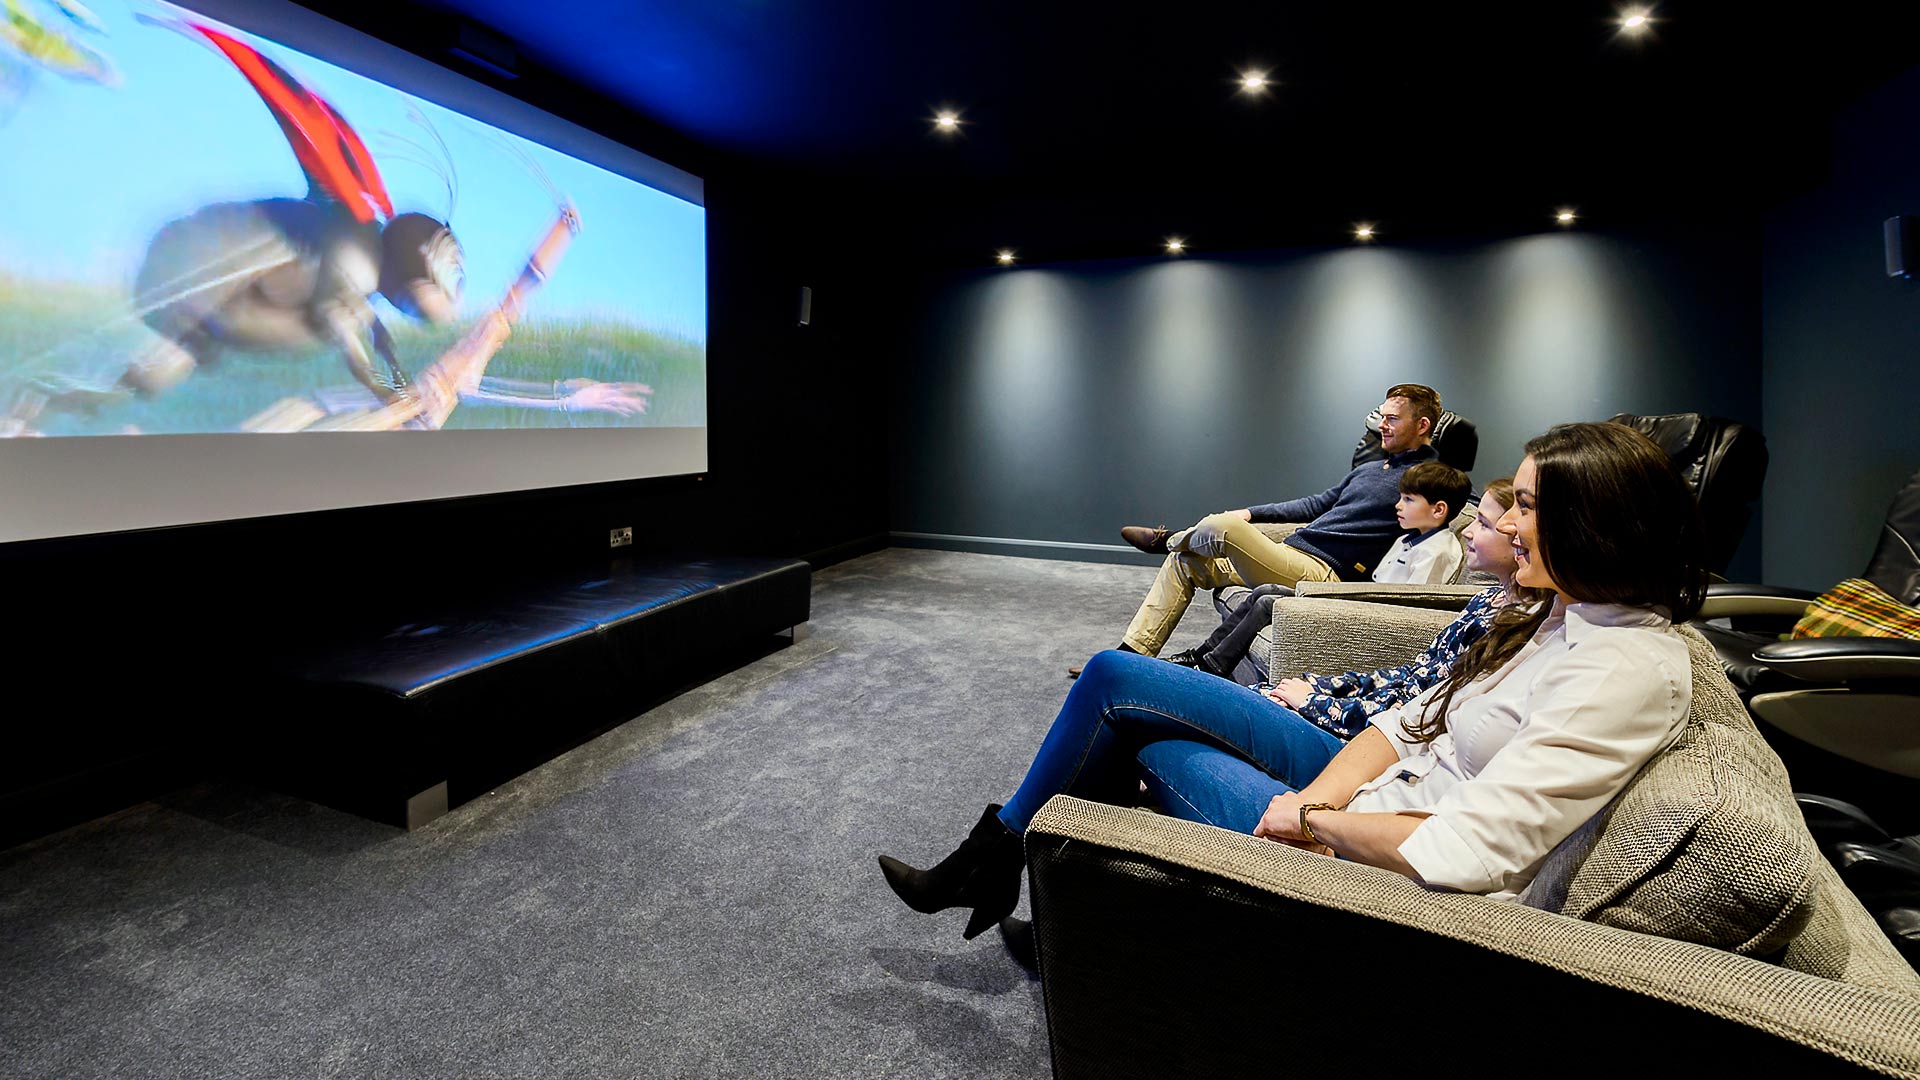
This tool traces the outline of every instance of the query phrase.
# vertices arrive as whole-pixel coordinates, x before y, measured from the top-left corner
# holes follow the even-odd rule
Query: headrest
[[[1728,419],[1693,413],[1641,416],[1621,413],[1610,421],[1637,429],[1666,451],[1696,497],[1708,531],[1709,569],[1723,572],[1732,559],[1750,517],[1752,506],[1760,497],[1769,457],[1764,436],[1759,431]]]
[[[1611,418],[1611,422],[1635,428],[1664,450],[1682,471],[1685,479],[1697,492],[1706,466],[1707,450],[1716,424],[1709,418],[1698,413],[1639,416],[1622,413]]]

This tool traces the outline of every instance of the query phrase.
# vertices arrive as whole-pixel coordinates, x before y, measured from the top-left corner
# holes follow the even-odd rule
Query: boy
[[[1431,461],[1409,467],[1400,477],[1396,519],[1405,531],[1379,562],[1372,576],[1375,581],[1385,583],[1430,584],[1452,582],[1465,562],[1465,551],[1448,525],[1471,496],[1471,484],[1467,474],[1451,466]],[[1262,626],[1270,624],[1274,597],[1293,594],[1291,589],[1280,585],[1261,585],[1224,618],[1222,626],[1199,646],[1167,658],[1173,663],[1193,667],[1227,678]]]
[[[1464,551],[1448,525],[1471,494],[1471,482],[1464,472],[1434,460],[1409,467],[1400,478],[1396,518],[1405,531],[1381,560],[1371,575],[1376,582],[1387,583],[1433,584],[1451,581],[1458,573],[1464,560]]]

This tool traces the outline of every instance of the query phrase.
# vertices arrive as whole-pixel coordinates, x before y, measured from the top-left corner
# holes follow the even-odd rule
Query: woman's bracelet
[[[1317,845],[1323,844],[1316,835],[1307,820],[1309,813],[1315,810],[1337,810],[1338,808],[1331,804],[1322,802],[1304,804],[1300,807],[1298,813],[1298,819],[1301,831],[1305,839],[1310,843]]]

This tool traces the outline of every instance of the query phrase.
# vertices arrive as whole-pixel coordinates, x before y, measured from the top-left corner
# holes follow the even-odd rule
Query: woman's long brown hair
[[[1698,614],[1708,580],[1704,531],[1694,496],[1663,451],[1638,431],[1613,423],[1577,423],[1557,426],[1525,445],[1535,464],[1534,512],[1537,517],[1537,540],[1531,553],[1570,600],[1660,609],[1676,624]],[[1444,732],[1456,692],[1511,660],[1546,620],[1553,605],[1515,603],[1498,613],[1487,631],[1449,671],[1415,723],[1403,716],[1402,728],[1411,740],[1430,742]]]

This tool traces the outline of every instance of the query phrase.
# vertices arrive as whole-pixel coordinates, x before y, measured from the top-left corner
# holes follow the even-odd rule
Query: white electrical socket
[[[631,527],[613,528],[610,532],[610,548],[616,548],[630,546],[633,542],[633,531]]]

